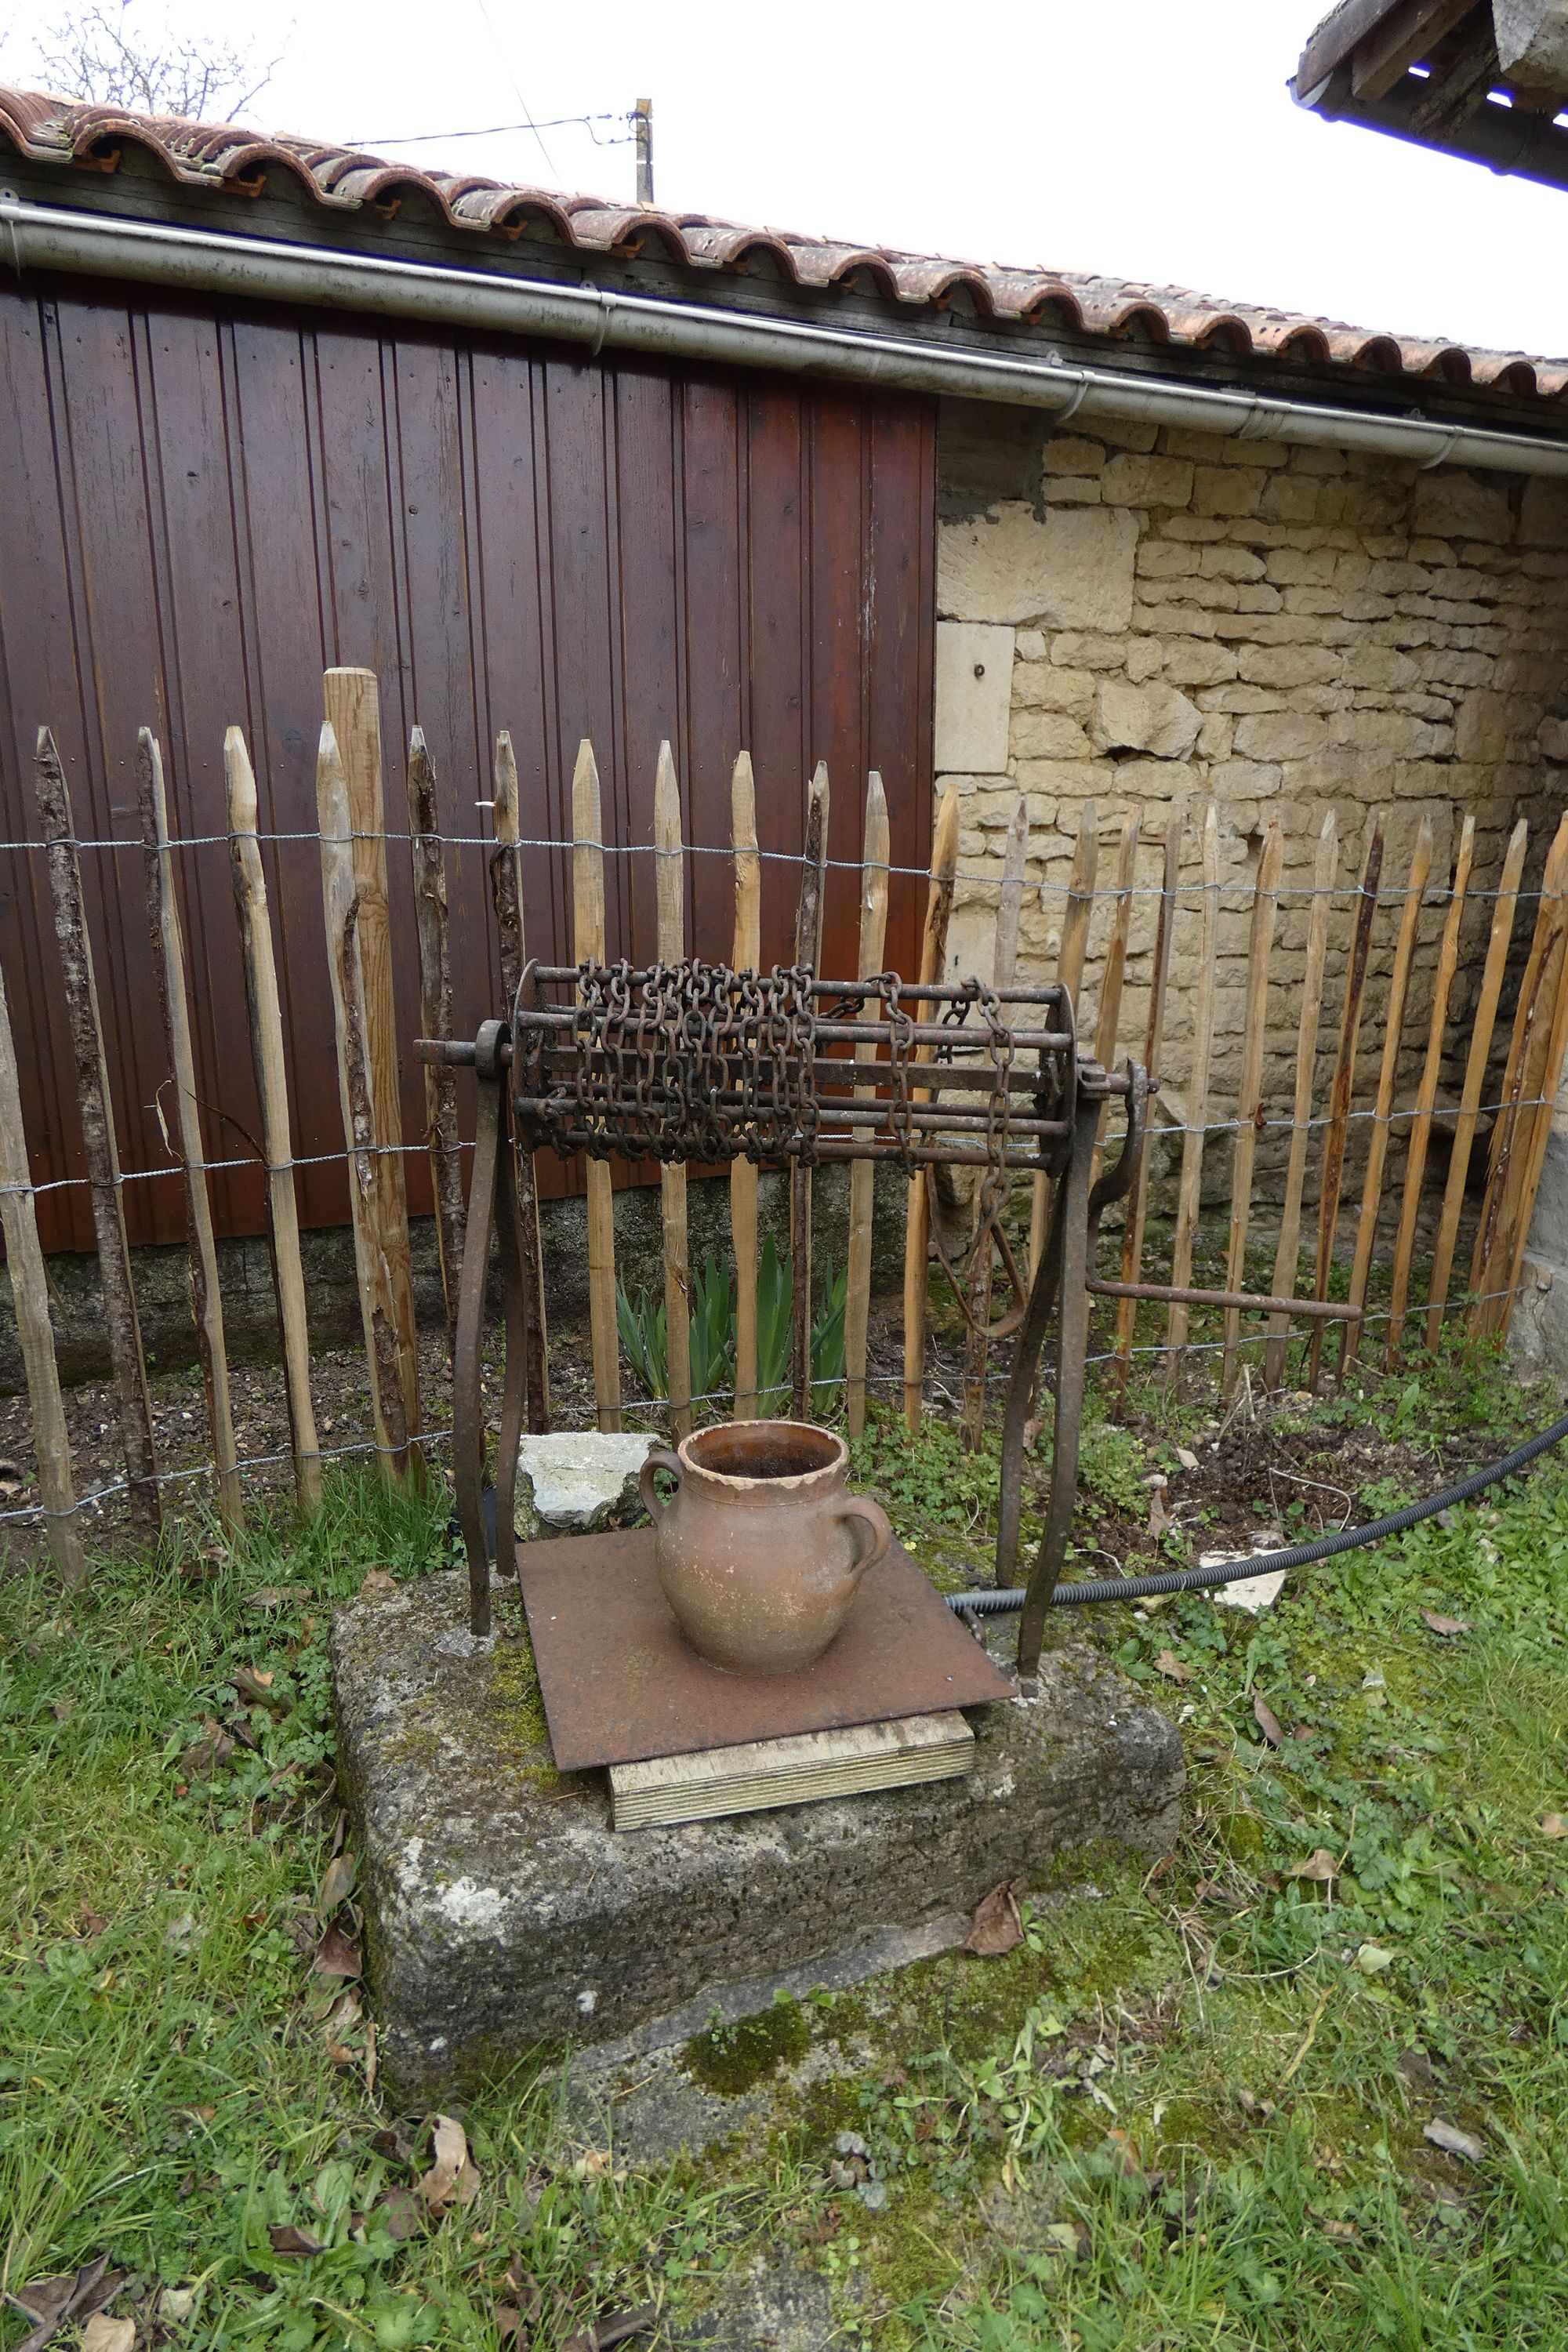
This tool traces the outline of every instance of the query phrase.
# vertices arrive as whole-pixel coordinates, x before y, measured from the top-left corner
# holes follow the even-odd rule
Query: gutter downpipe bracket
[[[1555,438],[1290,399],[1062,362],[1058,352],[1027,358],[639,295],[359,254],[25,202],[0,193],[0,220],[16,268],[49,268],[240,297],[399,316],[489,332],[547,338],[588,345],[591,358],[609,348],[1040,408],[1067,418],[1080,412],[1204,430],[1226,438],[1275,438],[1300,445],[1372,450],[1431,467],[1452,462],[1523,474],[1568,475],[1568,436]]]

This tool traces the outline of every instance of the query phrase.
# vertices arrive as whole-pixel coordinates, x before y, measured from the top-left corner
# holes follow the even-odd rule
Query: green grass
[[[699,2074],[742,2063],[775,2101],[769,2124],[701,2162],[627,2167],[613,2148],[587,2160],[559,2122],[551,2079],[526,2068],[466,2113],[479,2193],[405,2241],[391,2234],[385,2200],[429,2163],[428,2119],[395,2116],[367,2086],[368,2020],[308,1965],[336,1823],[324,1644],[328,1612],[376,1566],[414,1576],[439,1559],[446,1496],[407,1503],[344,1479],[313,1529],[262,1528],[232,1559],[200,1528],[160,1563],[104,1560],[88,1591],[65,1601],[41,1574],[0,1586],[0,2284],[11,2289],[105,2252],[132,2277],[119,2308],[152,2319],[161,2287],[196,2296],[166,2340],[275,2352],[418,2344],[491,2347],[512,2262],[539,2284],[542,2352],[606,2309],[655,2300],[672,2327],[748,2255],[783,2249],[829,2276],[847,2342],[972,2352],[1479,2347],[1568,2344],[1568,1845],[1542,1833],[1542,1815],[1568,1811],[1568,1465],[1555,1460],[1455,1519],[1316,1570],[1260,1621],[1185,1598],[1147,1615],[1098,1612],[1090,1632],[1182,1726],[1192,1777],[1181,1847],[1158,1873],[1097,1853],[1041,1894],[1024,1944],[1001,1961],[946,1956],[879,1984],[781,2011],[758,2053],[729,2032],[689,2057]],[[890,1416],[873,1424],[858,1468],[949,1582],[980,1561],[994,1501],[995,1452],[969,1458],[940,1423],[911,1445]],[[1551,1411],[1486,1359],[1457,1355],[1410,1393],[1409,1375],[1291,1415],[1297,1423],[1399,1424],[1406,1442],[1462,1427],[1479,1461]],[[1092,1546],[1096,1511],[1147,1507],[1142,1478],[1204,1415],[1146,1397],[1135,1434],[1092,1424],[1079,1542]],[[237,1668],[273,1676],[243,1746],[201,1778],[206,1722],[234,1716]],[[829,2170],[840,2133],[858,2134],[887,2200],[876,2210]],[[1436,2116],[1479,2137],[1479,2161],[1446,2155],[1422,2137]],[[324,2242],[317,2255],[279,2255],[268,2232],[291,2222]],[[1275,1754],[1252,1711],[1258,1698],[1289,1735]],[[1288,1874],[1322,1849],[1332,1881]],[[1473,1629],[1440,1638],[1423,1607]]]

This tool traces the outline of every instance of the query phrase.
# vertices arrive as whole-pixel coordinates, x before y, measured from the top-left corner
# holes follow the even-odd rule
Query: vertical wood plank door
[[[500,1009],[499,963],[482,839],[494,737],[508,729],[516,752],[522,842],[569,839],[571,769],[582,737],[593,739],[604,786],[608,954],[654,955],[655,884],[651,846],[650,775],[667,738],[681,781],[692,951],[722,960],[731,950],[730,774],[747,750],[756,775],[763,968],[790,950],[806,781],[820,760],[836,778],[823,966],[855,971],[859,809],[869,769],[883,775],[890,821],[889,965],[915,970],[924,892],[931,847],[935,464],[933,404],[899,394],[586,355],[542,342],[447,335],[387,320],[29,278],[0,287],[0,841],[37,836],[27,779],[37,725],[56,732],[83,837],[128,845],[82,855],[88,918],[104,982],[110,1083],[128,1169],[167,1167],[152,1108],[164,1061],[142,908],[134,769],[138,728],[151,726],[164,743],[172,835],[187,930],[201,1099],[253,1134],[258,1122],[226,838],[225,730],[239,725],[254,757],[299,1158],[342,1152],[315,834],[314,774],[323,668],[364,666],[378,676],[391,822],[401,834],[409,730],[422,727],[437,777],[447,860],[456,1031]],[[84,1172],[41,857],[0,850],[0,937],[37,1182]],[[425,1133],[417,932],[406,848],[393,847],[390,921],[405,1136]],[[569,856],[529,845],[521,853],[530,951],[561,961],[569,950]],[[184,1224],[174,1171],[125,1192],[132,1239],[178,1241]],[[212,1177],[218,1231],[263,1231],[262,1180],[245,1166]],[[302,1221],[347,1222],[346,1171],[331,1163],[299,1170]],[[46,1247],[90,1246],[86,1192],[39,1199]],[[409,1155],[410,1209],[429,1212],[428,1166]],[[580,1190],[580,1172],[540,1163],[546,1186]]]

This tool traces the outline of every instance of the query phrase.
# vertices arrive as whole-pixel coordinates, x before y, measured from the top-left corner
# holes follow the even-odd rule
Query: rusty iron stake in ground
[[[489,1551],[480,1500],[485,1443],[479,1370],[490,1227],[498,1223],[509,1339],[496,1480],[497,1529],[510,1529],[522,1403],[521,1333],[539,1318],[535,1268],[518,1245],[510,1207],[512,1187],[496,1177],[507,1151],[710,1163],[748,1160],[772,1169],[882,1159],[913,1173],[955,1164],[983,1168],[982,1213],[1016,1297],[993,1332],[1018,1331],[1005,1423],[998,1552],[999,1581],[1011,1580],[1019,1542],[1025,1425],[1037,1366],[1053,1323],[1057,1331],[1052,1489],[1020,1631],[1019,1674],[1037,1672],[1047,1610],[1065,1561],[1077,1475],[1095,1238],[1101,1213],[1129,1188],[1143,1146],[1148,1080],[1136,1064],[1114,1073],[1079,1053],[1072,998],[1061,985],[989,990],[973,979],[915,986],[891,972],[857,981],[819,980],[809,970],[776,968],[766,975],[690,960],[674,964],[526,967],[508,1020],[486,1022],[472,1043],[419,1040],[419,1059],[475,1068],[479,1108],[456,1344],[454,1466],[476,1635],[490,1629]],[[1016,1169],[1045,1174],[1056,1184],[1051,1232],[1027,1298],[1001,1231],[1005,1173]],[[1090,1183],[1100,1115],[1110,1102],[1121,1103],[1126,1125],[1118,1160]],[[1217,1303],[1273,1307],[1279,1303],[1226,1293]]]

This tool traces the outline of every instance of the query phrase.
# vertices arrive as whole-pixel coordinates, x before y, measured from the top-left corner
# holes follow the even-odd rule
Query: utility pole
[[[636,193],[638,203],[651,205],[654,202],[652,100],[644,97],[637,101],[634,117],[636,146]]]

